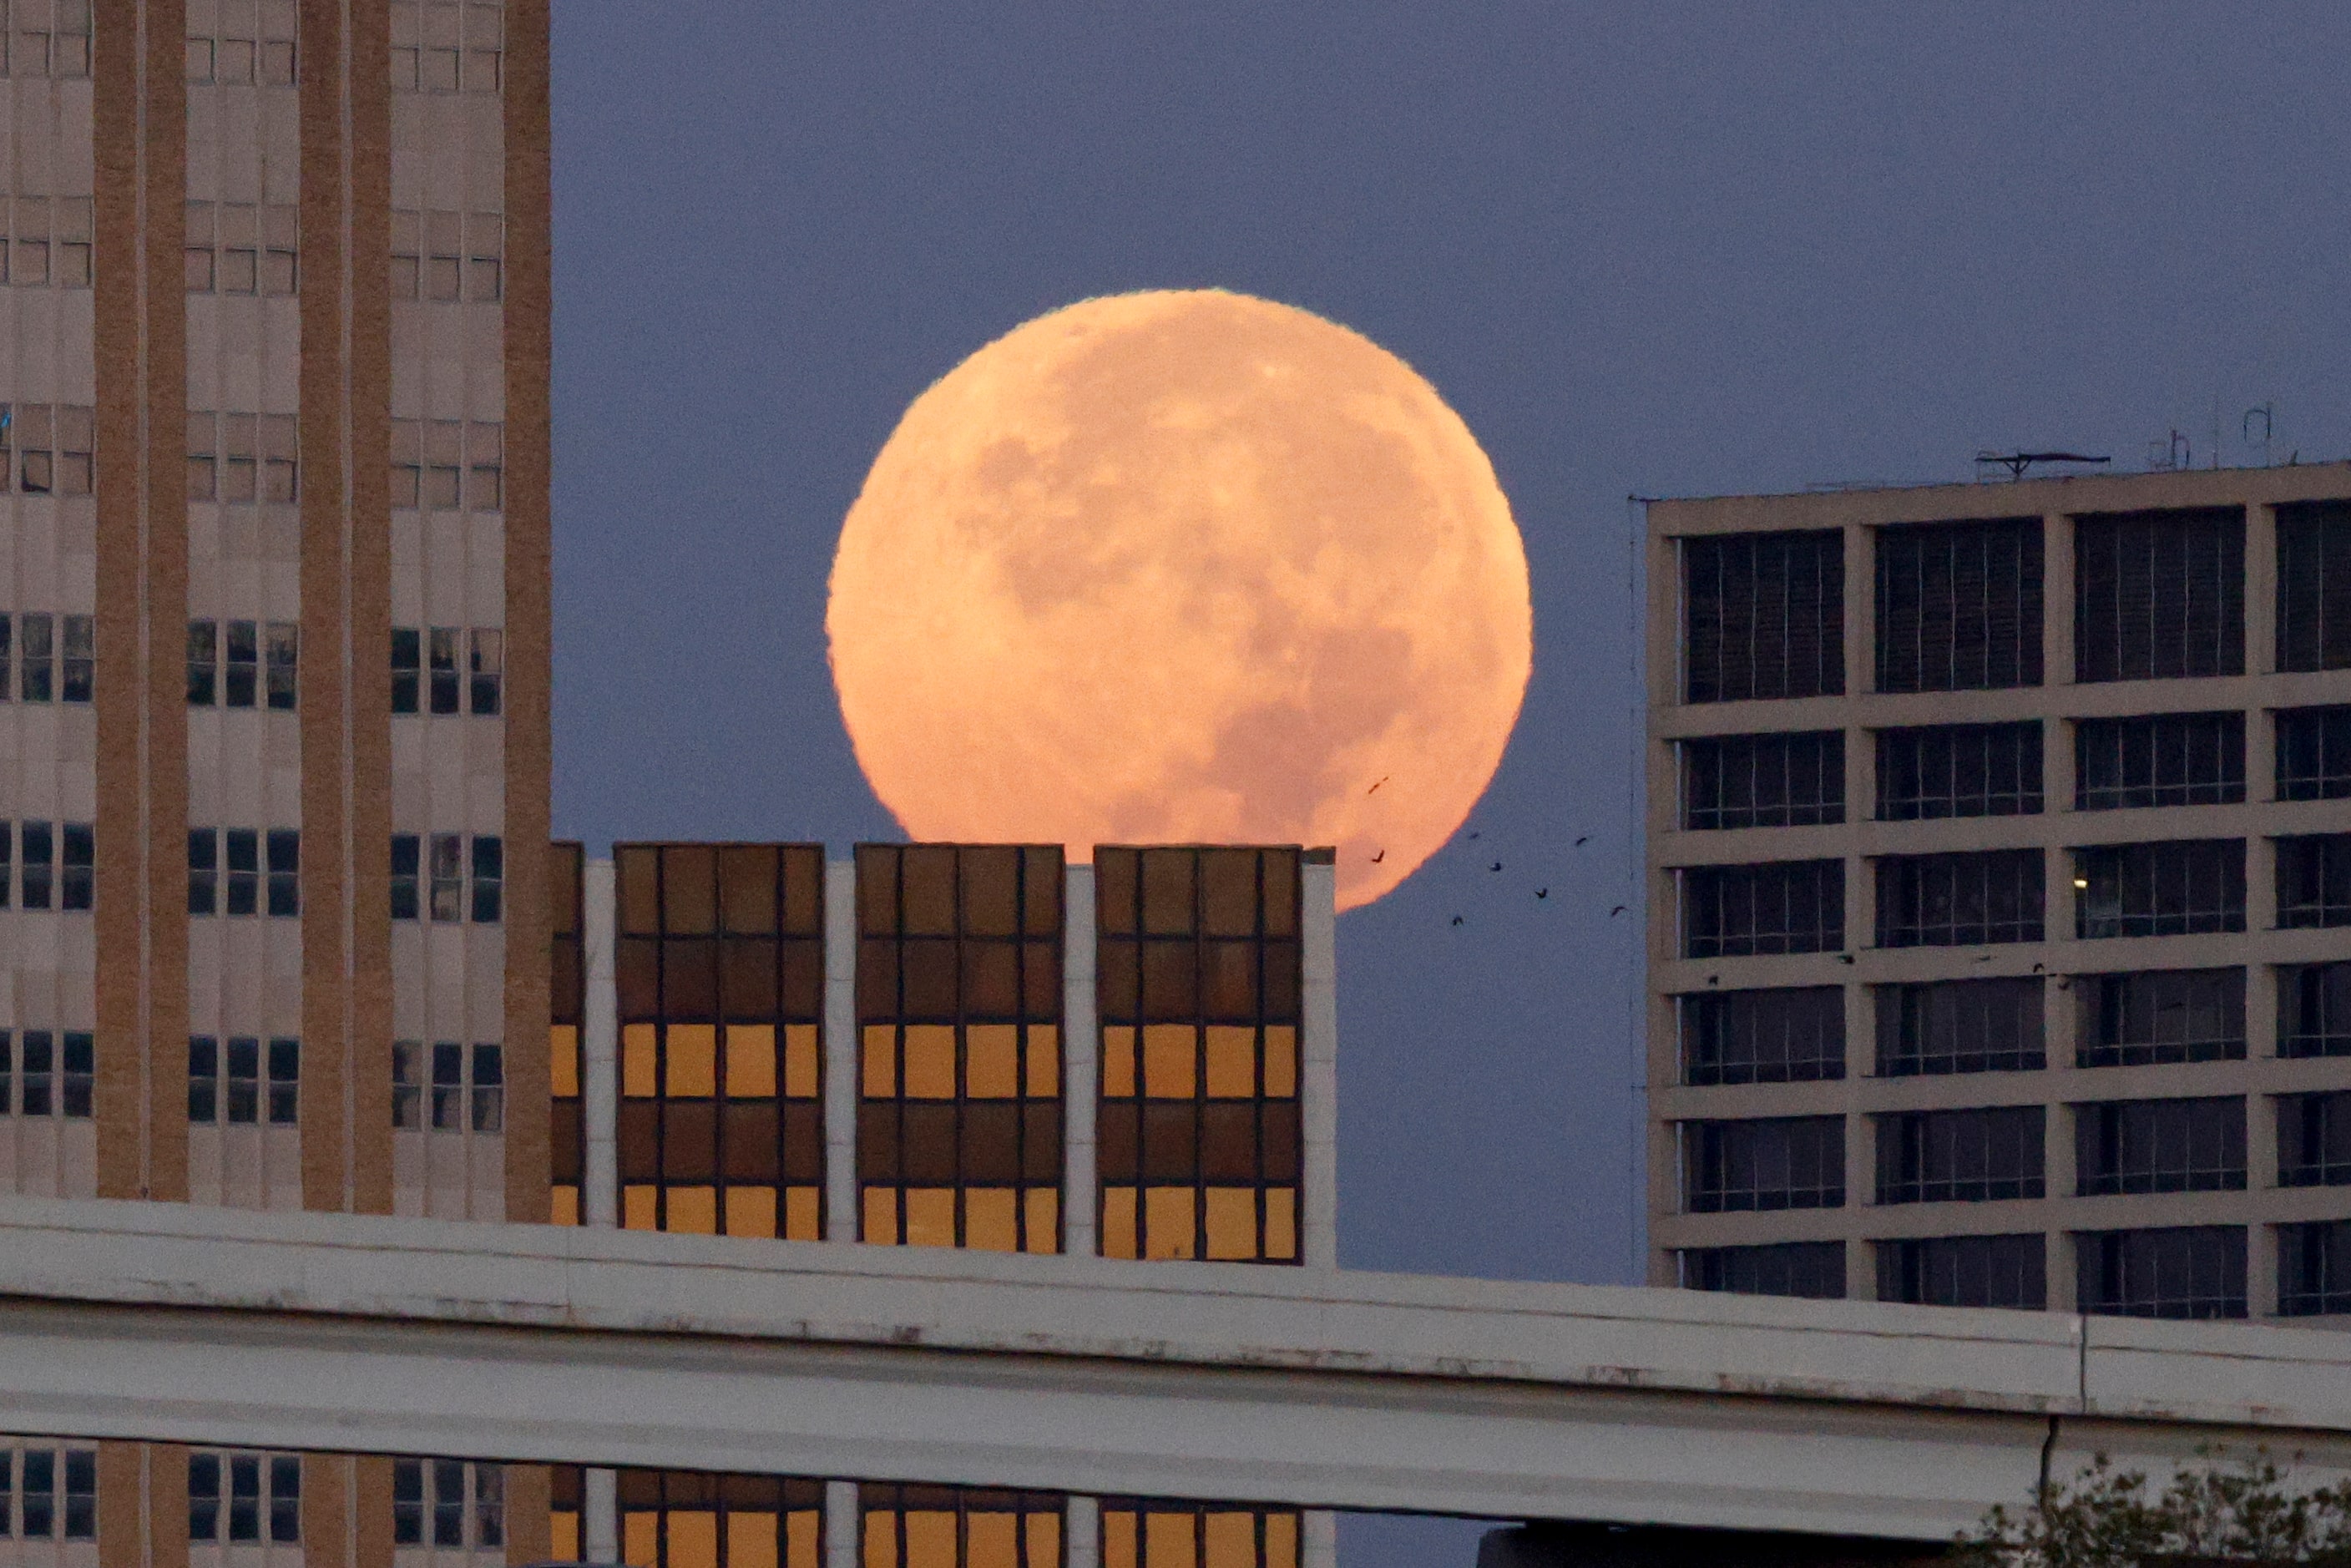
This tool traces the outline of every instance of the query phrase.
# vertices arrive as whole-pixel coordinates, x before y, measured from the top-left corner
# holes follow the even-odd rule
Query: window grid
[[[194,1035],[189,1038],[189,1121],[194,1124],[297,1126],[299,1119],[300,1045],[298,1039]]]
[[[2351,1186],[2351,1091],[2282,1095],[2276,1101],[2278,1182],[2281,1186]]]
[[[859,1489],[862,1568],[1060,1568],[1066,1559],[1063,1524],[1067,1500],[1061,1494],[971,1488],[863,1483]]]
[[[298,501],[298,445],[296,416],[191,411],[186,423],[186,499],[193,503],[232,505],[292,505]]]
[[[503,711],[503,633],[496,628],[393,628],[391,649],[391,712],[398,716],[415,715],[496,716]]]
[[[2351,1312],[2351,1219],[2282,1225],[2277,1228],[2278,1312],[2282,1317]]]
[[[1915,1304],[2043,1310],[2047,1307],[2045,1238],[2036,1233],[1892,1239],[1876,1243],[1877,1300]]]
[[[0,0],[0,77],[74,78],[90,76],[91,7],[89,0],[55,0],[48,5],[37,0],[16,0],[13,32],[8,0]]]
[[[1843,637],[1844,538],[1841,529],[1695,537],[1681,539],[1686,647],[1685,701],[1695,703],[1841,695],[1844,688]]]
[[[1686,956],[1705,957],[1833,951],[1844,946],[1844,862],[1826,859],[1687,868],[1682,873]]]
[[[185,203],[183,249],[183,288],[188,293],[293,298],[298,293],[298,207],[292,204],[214,203],[206,200]]]
[[[293,918],[300,915],[299,831],[292,829],[264,830],[193,828],[188,831],[189,915]]]
[[[2036,848],[1878,858],[1876,862],[1878,946],[1970,946],[2041,941],[2044,933],[2043,856]]]
[[[1816,1299],[1842,1299],[1846,1293],[1845,1246],[1842,1241],[1770,1244],[1685,1249],[1676,1255],[1681,1288],[1730,1293]]]
[[[2084,1196],[2233,1190],[2246,1187],[2245,1101],[2239,1096],[2206,1097],[2088,1103],[2075,1106],[2077,1168],[2076,1191]]]
[[[584,846],[573,841],[553,845],[549,1045],[551,1202],[552,1222],[576,1226],[583,1221],[581,1197],[584,1186],[585,1103],[582,1092],[582,1027],[584,1023]]]
[[[2043,595],[2042,519],[2030,517],[1881,528],[1876,531],[1876,682],[1880,693],[1907,693],[2036,686],[2042,683]]]
[[[1908,821],[2040,813],[2043,810],[2042,727],[2038,721],[2000,724],[1913,727],[1876,731],[1877,768],[1877,818],[1884,821]]]
[[[91,615],[27,612],[12,616],[0,612],[0,704],[14,700],[28,703],[88,705],[93,700],[95,668],[95,620]]]
[[[0,285],[23,287],[89,288],[92,285],[92,197],[0,196]],[[0,57],[6,52],[5,7],[0,7]]]
[[[301,1457],[296,1453],[197,1449],[188,1458],[189,1536],[192,1542],[227,1545],[266,1542],[285,1545],[300,1544]]]
[[[2278,559],[2276,603],[2276,664],[2281,672],[2303,672],[2351,667],[2351,502],[2336,501],[2283,504],[2276,508]]]
[[[2282,710],[2275,715],[2275,776],[2277,798],[2282,800],[2351,799],[2351,705]],[[2344,619],[2351,627],[2351,612]]]
[[[1120,1498],[1102,1500],[1100,1519],[1101,1568],[1298,1568],[1302,1514],[1290,1509]]]
[[[96,1541],[97,1450],[93,1448],[21,1446],[24,1440],[0,1439],[0,1540],[87,1542]]]
[[[2351,925],[2351,832],[2281,838],[2276,841],[2277,923],[2283,928],[2338,927]]]
[[[2211,1226],[2087,1232],[2075,1235],[2078,1310],[2089,1313],[2190,1320],[2230,1319],[2246,1317],[2246,1230],[2241,1227]]]
[[[186,657],[187,697],[190,706],[292,711],[298,702],[299,630],[298,622],[236,620],[191,619],[188,623]]]
[[[2279,968],[2279,1055],[2287,1059],[2351,1055],[2351,961],[2284,967]]]
[[[504,1471],[500,1465],[454,1459],[396,1458],[393,1463],[393,1545],[465,1551],[501,1548],[505,1543]]]
[[[1739,1212],[1843,1207],[1844,1200],[1844,1122],[1841,1116],[1818,1116],[1683,1123],[1687,1211],[1694,1213]]]
[[[2242,674],[2244,671],[2244,520],[2241,509],[2231,507],[2088,516],[2076,518],[2076,679],[2081,682]]]
[[[265,5],[243,9],[246,25],[234,32],[187,35],[184,78],[190,86],[238,86],[292,87],[297,83],[297,58],[293,7]],[[224,16],[234,24],[236,10],[224,7]]]
[[[394,419],[391,434],[391,497],[393,508],[495,513],[503,510],[503,424],[497,422]]]
[[[394,0],[392,6],[392,82],[394,91],[441,94],[463,92],[496,94],[501,90],[504,11],[499,0],[471,0],[462,5],[455,0]]]
[[[1953,1201],[1974,1202],[2044,1197],[2044,1106],[2030,1105],[1982,1109],[1891,1113],[1877,1117],[1876,1200],[1881,1205]]]
[[[621,1561],[636,1568],[820,1568],[823,1562],[823,1482],[798,1478],[622,1469],[616,1477],[621,1528]],[[576,1533],[580,1487],[576,1468],[558,1468],[557,1522],[567,1511],[574,1520],[568,1532],[559,1528],[558,1542]]]
[[[1102,1027],[1098,1157],[1102,1248],[1105,1256],[1294,1262],[1303,1256],[1298,1230],[1302,1164],[1298,1073],[1301,1007],[1300,853],[1297,850],[1168,848],[1097,850],[1098,999]]]
[[[94,829],[91,824],[24,821],[13,824],[0,820],[0,911],[12,906],[27,911],[88,912],[94,907]]]
[[[2204,840],[2090,847],[2073,850],[2078,936],[2086,939],[2243,931],[2245,924],[2245,845],[2242,840]]]
[[[12,488],[22,494],[77,497],[90,496],[94,474],[94,410],[92,406],[0,402],[0,493]]]
[[[90,1031],[0,1029],[0,1116],[88,1119],[93,1115],[94,1068],[94,1036]]]
[[[2076,810],[2085,810],[2240,802],[2245,800],[2245,715],[2231,711],[2076,721]]]
[[[819,1033],[823,1013],[823,853],[817,844],[616,844],[619,926],[617,976],[622,1038],[619,1154],[622,1225],[628,1228],[809,1239],[823,1235],[824,1130]]]
[[[1844,993],[1840,986],[1705,992],[1679,998],[1684,1082],[1698,1085],[1831,1081],[1844,1078]]]
[[[391,293],[395,300],[439,302],[497,302],[503,296],[503,216],[498,214],[395,208],[392,214]]]
[[[496,1134],[503,1132],[505,1076],[502,1047],[496,1044],[441,1041],[397,1040],[392,1045],[392,1125],[400,1130]]]
[[[1875,988],[1877,1072],[1887,1077],[2039,1070],[2045,1066],[2043,983],[2035,977],[1916,983]]]
[[[1692,831],[1835,823],[1844,821],[1844,770],[1843,731],[1734,736],[1681,742],[1685,794],[1684,827]]]
[[[2076,976],[2075,988],[2084,1007],[2076,1064],[2084,1068],[2144,1065],[2245,1059],[2245,971],[2232,968]]]
[[[496,835],[394,833],[390,840],[389,916],[395,921],[430,920],[434,923],[499,924],[503,911],[503,839]]]

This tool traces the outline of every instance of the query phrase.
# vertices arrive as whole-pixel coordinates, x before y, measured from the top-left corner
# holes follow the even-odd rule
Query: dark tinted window
[[[2045,1064],[2043,981],[2037,977],[1922,983],[1876,988],[1877,1069],[1881,1077],[2040,1069]]]
[[[2283,1186],[2351,1185],[2351,1091],[2281,1096],[2277,1102],[2278,1182]]]
[[[1879,1300],[1914,1304],[2043,1310],[2046,1307],[2045,1242],[2040,1233],[1888,1240],[1876,1245]]]
[[[2276,841],[2276,862],[2278,924],[2284,927],[2333,927],[2351,925],[2351,834],[2326,834],[2282,838]]]
[[[1687,1249],[1678,1256],[1683,1288],[1714,1291],[1819,1299],[1840,1299],[1845,1294],[1845,1249],[1843,1242],[1828,1241]]]
[[[1877,814],[1881,820],[1915,820],[2039,813],[2043,809],[2042,730],[2038,721],[2009,724],[1905,727],[1876,732]]]
[[[2040,850],[2010,850],[1879,858],[1877,862],[1877,942],[1880,946],[1965,946],[2042,940],[2043,930],[2043,861]]]
[[[2220,1319],[2246,1317],[2246,1230],[2241,1227],[2211,1226],[2080,1233],[2076,1238],[2077,1302],[2084,1312],[2173,1319]]]
[[[1824,1116],[1692,1123],[1685,1124],[1687,1206],[1691,1212],[1753,1211],[1842,1207],[1844,1200],[1844,1144],[1843,1117]]]
[[[1876,688],[1888,693],[2038,686],[2043,675],[2043,523],[2032,517],[1883,528],[1876,533]]]
[[[2243,1189],[2246,1184],[2245,1102],[2238,1096],[2091,1103],[2075,1106],[2077,1189],[2084,1196]]]
[[[1980,1201],[2044,1197],[2043,1154],[2044,1107],[2030,1105],[1966,1110],[1905,1113],[1880,1116],[1877,1127],[1877,1202],[1885,1205],[1922,1202]]]
[[[2288,504],[2276,508],[2278,555],[2277,601],[2277,662],[2280,671],[2297,672],[2351,667],[2351,501]]]
[[[2105,846],[2074,850],[2078,936],[2085,939],[2244,930],[2245,846],[2241,840],[2210,840]]]
[[[2076,679],[2083,682],[2236,674],[2243,674],[2243,516],[2236,507],[2084,517],[2076,520]]]
[[[2245,798],[2244,716],[2240,711],[2082,720],[2076,724],[2076,809],[2085,810],[2242,801]]]
[[[2244,970],[2231,967],[2202,970],[2160,971],[2080,976],[2074,982],[2084,1009],[2077,1061],[2082,1067],[2126,1066],[2241,1059],[2246,1055]]]
[[[1685,950],[1687,956],[1699,957],[1828,951],[1843,946],[1844,862],[1835,859],[1690,868],[1684,873]]]
[[[2340,706],[2285,710],[2276,713],[2276,772],[2277,798],[2288,800],[2351,798],[2351,706]]]
[[[1694,703],[1841,694],[1844,690],[1843,614],[1843,534],[1833,530],[1688,538],[1681,541],[1685,572],[1686,700]]]
[[[1839,731],[1711,737],[1683,742],[1685,828],[1699,830],[1835,823],[1844,821],[1844,735]]]
[[[2279,969],[2279,1054],[2286,1058],[2351,1055],[2351,962],[2285,967]]]
[[[2351,1312],[2351,1220],[2282,1225],[2277,1228],[2278,1311],[2283,1316]]]
[[[1839,986],[1701,993],[1680,998],[1685,1081],[1694,1085],[1836,1080],[1844,1076],[1844,991]]]

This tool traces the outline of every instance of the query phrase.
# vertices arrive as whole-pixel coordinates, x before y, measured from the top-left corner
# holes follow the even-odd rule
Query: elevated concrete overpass
[[[1947,1539],[1994,1502],[2026,1500],[2046,1456],[2064,1475],[2095,1450],[2158,1469],[2208,1444],[2262,1445],[2329,1476],[2351,1470],[2351,1337],[2330,1333],[1224,1265],[1178,1265],[116,1203],[0,1201],[0,1427],[33,1434],[937,1481],[1524,1519],[1588,1520],[1923,1540]]]

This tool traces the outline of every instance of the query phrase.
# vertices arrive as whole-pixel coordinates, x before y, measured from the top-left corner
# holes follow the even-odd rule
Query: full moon
[[[845,521],[831,573],[827,623],[831,667],[849,734],[868,781],[910,836],[933,841],[1060,842],[1080,862],[1099,843],[1257,842],[1335,847],[1339,907],[1368,904],[1401,883],[1458,829],[1499,763],[1530,675],[1532,618],[1523,544],[1489,462],[1463,421],[1409,365],[1357,333],[1299,308],[1226,291],[1186,289],[1092,298],[1035,319],[974,353],[914,401],[879,455]]]

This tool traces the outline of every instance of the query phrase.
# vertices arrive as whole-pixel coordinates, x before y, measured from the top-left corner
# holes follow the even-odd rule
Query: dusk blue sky
[[[932,379],[1025,319],[1081,297],[1140,287],[1222,286],[1306,307],[1367,334],[1429,377],[1487,446],[1527,538],[1536,615],[1535,673],[1517,736],[1471,831],[1394,895],[1341,921],[1341,1254],[1348,1266],[1599,1281],[1634,1278],[1638,948],[1629,496],[1771,491],[1831,481],[1967,478],[1980,445],[2066,445],[2136,467],[2177,426],[2206,463],[2217,410],[2226,462],[2259,461],[2236,437],[2247,407],[2273,405],[2277,459],[2351,456],[2351,6],[2314,5],[668,5],[563,0],[556,19],[556,828],[567,837],[856,839],[896,836],[854,766],[824,665],[824,581],[839,522],[900,412]],[[1348,1565],[1470,1559],[1463,1527],[1349,1526]]]

